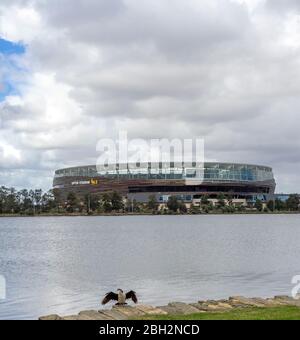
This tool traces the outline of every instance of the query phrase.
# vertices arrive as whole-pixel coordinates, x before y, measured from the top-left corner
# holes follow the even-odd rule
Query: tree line
[[[202,196],[200,203],[196,205],[192,204],[187,205],[175,196],[171,196],[163,206],[157,200],[154,194],[150,196],[147,203],[142,203],[129,199],[124,199],[118,192],[112,192],[100,194],[88,194],[83,197],[71,192],[64,198],[60,197],[60,192],[53,190],[44,192],[40,189],[30,190],[24,189],[19,191],[14,188],[7,188],[3,186],[0,189],[0,214],[18,214],[23,215],[79,213],[92,214],[96,213],[100,214],[121,213],[142,213],[165,214],[175,213],[188,214],[186,213],[194,214],[220,212],[223,213],[232,213],[246,211],[247,207],[235,204],[231,196],[220,193],[217,198],[214,205],[207,195]],[[299,195],[294,194],[285,202],[278,199],[265,203],[259,200],[254,203],[253,207],[256,211],[263,212],[294,212],[299,211],[300,202]]]
[[[19,191],[14,188],[7,188],[3,186],[0,189],[0,214],[29,214],[48,213],[55,209],[57,204],[54,194],[52,190],[45,192],[41,189],[30,190],[24,189]]]

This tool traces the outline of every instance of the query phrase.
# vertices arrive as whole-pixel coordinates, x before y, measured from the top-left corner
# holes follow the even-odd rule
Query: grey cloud
[[[189,59],[194,52],[199,56],[198,51],[205,53],[208,48],[212,47],[217,43],[225,43],[239,39],[249,28],[248,16],[245,8],[227,1],[212,0],[208,2],[203,2],[196,7],[194,1],[190,0],[183,2],[178,0],[155,2],[150,3],[144,0],[136,1],[115,0],[111,1],[100,0],[81,0],[77,2],[75,7],[72,0],[56,0],[44,3],[41,9],[51,25],[66,29],[73,41],[80,41],[85,43],[111,45],[116,45],[120,48],[128,44],[153,44],[156,48],[171,57],[175,55],[182,56]]]
[[[228,0],[198,1],[163,0],[155,2],[141,0],[107,1],[89,1],[51,0],[31,2],[41,18],[41,32],[29,43],[24,59],[28,67],[29,76],[20,91],[24,102],[20,105],[5,104],[0,107],[3,123],[0,138],[20,151],[23,156],[21,162],[8,161],[2,168],[2,179],[13,182],[8,173],[17,174],[30,184],[27,178],[35,173],[40,184],[42,175],[46,177],[51,185],[51,173],[55,168],[95,162],[97,155],[95,148],[97,140],[102,137],[116,136],[118,129],[127,129],[130,138],[205,137],[207,158],[228,161],[261,163],[273,166],[280,183],[279,191],[294,191],[297,185],[297,172],[300,168],[298,123],[300,76],[299,56],[300,46],[282,29],[288,24],[286,16],[280,14],[283,10],[295,16],[298,12],[298,2],[271,0],[257,10],[249,13],[245,7]],[[36,83],[29,77],[38,74],[44,75],[46,84]],[[46,85],[51,76],[57,83]],[[22,6],[25,2],[9,2]],[[297,27],[292,29],[297,38]],[[32,91],[36,96],[28,98]]]
[[[50,21],[52,24],[61,28],[66,28],[77,31],[77,27],[85,28],[96,23],[98,23],[100,29],[101,24],[111,20],[126,11],[126,6],[123,0],[76,0],[76,2],[69,0],[52,0],[50,1],[39,1],[36,3],[38,8],[44,13],[44,18]]]
[[[297,0],[267,0],[266,7],[268,9],[274,10],[282,12],[291,11],[293,10],[300,11],[300,2]]]

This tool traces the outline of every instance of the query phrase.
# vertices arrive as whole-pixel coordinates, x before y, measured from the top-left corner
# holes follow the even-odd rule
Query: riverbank
[[[215,212],[194,214],[188,213],[184,214],[180,213],[158,214],[146,213],[100,213],[102,214],[95,213],[91,214],[83,213],[54,213],[28,214],[0,214],[0,218],[32,217],[38,218],[39,217],[110,217],[133,216],[202,216],[200,215],[206,216],[210,215],[214,216],[223,215],[299,215],[300,211],[281,211],[269,212],[247,211],[242,212],[237,212],[231,213],[223,212]]]
[[[161,306],[155,307],[146,305],[128,306],[123,307],[115,306],[111,309],[93,310],[82,311],[77,315],[66,316],[52,315],[41,317],[38,320],[101,320],[105,321],[112,320],[300,320],[300,301],[287,296],[277,296],[269,299],[240,297],[231,297],[227,300],[214,300],[200,301],[193,303],[172,302],[165,306]]]
[[[158,316],[152,317],[146,317],[139,320],[198,320],[196,321],[205,320],[269,320],[300,320],[300,311],[299,307],[275,307],[273,308],[253,308],[237,309],[232,311],[216,313],[217,312],[211,313],[207,312],[201,313],[197,313],[189,315],[171,315],[167,317]]]

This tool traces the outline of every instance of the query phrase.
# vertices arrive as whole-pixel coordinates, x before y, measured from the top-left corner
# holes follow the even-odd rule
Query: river
[[[199,300],[225,298],[234,295],[269,297],[276,295],[290,295],[293,287],[291,283],[292,277],[300,274],[300,215],[200,215],[198,216],[135,216],[113,217],[68,217],[0,218],[0,272],[3,298],[4,293],[3,281],[6,280],[6,298],[0,301],[0,319],[35,319],[42,315],[56,313],[64,315],[77,313],[82,310],[101,308],[100,300],[106,292],[120,288],[136,291],[141,303],[159,305],[172,301],[195,302]]]

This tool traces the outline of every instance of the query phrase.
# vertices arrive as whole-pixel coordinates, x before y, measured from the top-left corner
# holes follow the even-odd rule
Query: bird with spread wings
[[[117,292],[118,293],[111,292],[107,293],[102,301],[102,305],[104,305],[111,301],[117,301],[116,305],[127,305],[126,300],[132,299],[132,300],[136,305],[138,302],[138,301],[136,293],[132,290],[126,293],[124,293],[122,289],[118,289]]]

